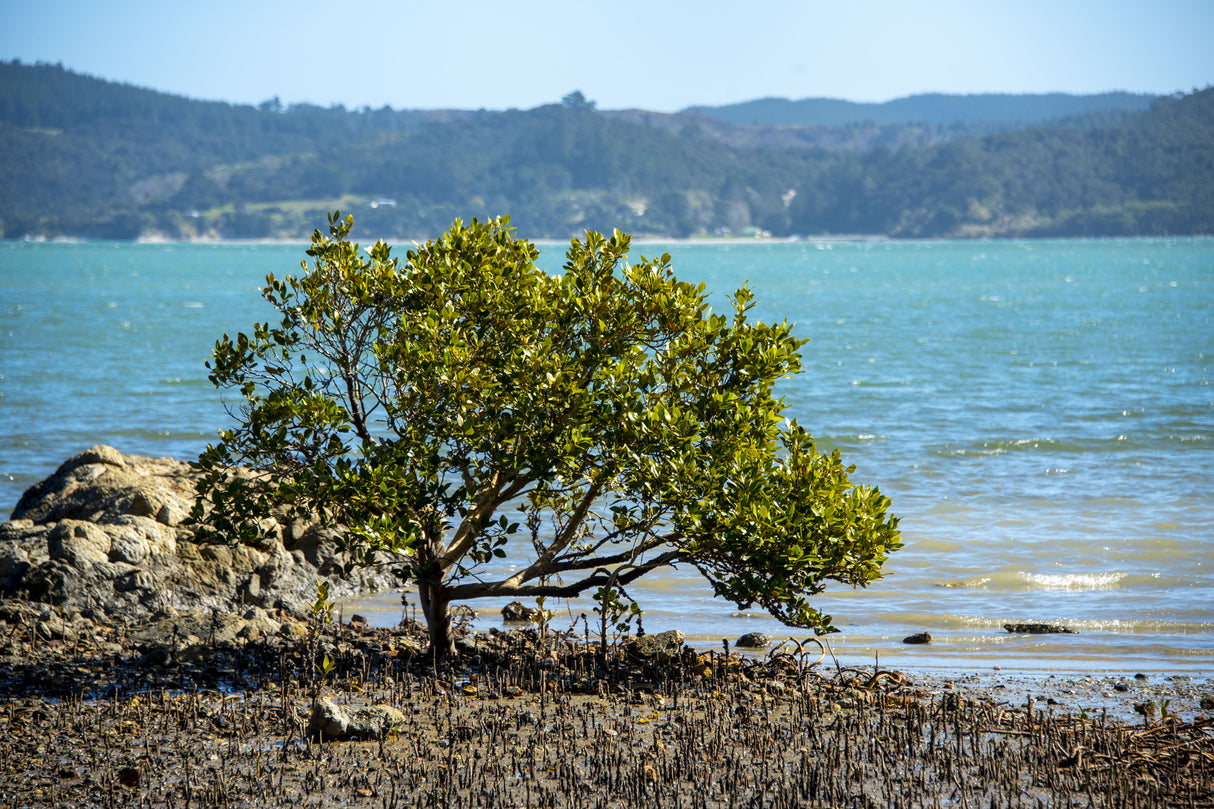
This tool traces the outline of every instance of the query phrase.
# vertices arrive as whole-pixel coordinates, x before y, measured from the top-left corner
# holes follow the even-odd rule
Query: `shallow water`
[[[1214,344],[1214,239],[1145,239],[1090,241],[862,243],[644,246],[637,253],[671,252],[678,275],[723,293],[748,280],[758,299],[757,317],[791,320],[810,342],[803,350],[805,373],[783,387],[791,414],[857,466],[856,480],[880,485],[901,517],[906,545],[867,592],[833,591],[817,603],[844,632],[829,639],[841,659],[915,665],[1209,671],[1214,668],[1214,393],[1210,385]],[[269,315],[257,293],[266,272],[293,273],[304,253],[298,245],[0,244],[0,506],[9,511],[26,487],[48,475],[62,460],[97,442],[129,452],[189,458],[229,422],[202,364],[217,338]],[[658,575],[634,587],[649,632],[678,627],[702,646],[751,631],[798,635],[763,615],[715,600],[693,569]],[[1012,636],[1001,628],[1007,622],[1059,622],[1080,631],[1076,635]],[[380,624],[400,619],[400,597],[391,593],[355,607]],[[552,623],[565,629],[593,605],[576,601]],[[931,647],[905,646],[901,638],[924,630],[934,635]],[[501,602],[484,602],[479,624],[495,626]],[[550,247],[541,261],[555,272],[561,251]]]

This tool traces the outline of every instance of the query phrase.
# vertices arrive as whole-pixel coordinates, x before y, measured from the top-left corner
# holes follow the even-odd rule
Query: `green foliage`
[[[317,582],[317,598],[309,607],[310,614],[319,627],[326,625],[332,620],[332,611],[335,605],[331,599],[331,582],[322,580]]]
[[[599,658],[601,662],[606,662],[608,646],[618,637],[627,635],[632,631],[634,620],[639,631],[642,626],[643,611],[638,603],[628,595],[613,579],[609,584],[596,589],[593,599],[597,606],[593,610],[599,617],[599,629],[600,637]]]
[[[327,653],[321,656],[321,637],[332,621],[332,612],[335,605],[331,598],[331,582],[320,579],[317,583],[317,597],[309,607],[310,630],[307,660],[311,661],[311,668],[307,673],[307,679],[313,686],[313,697],[316,698],[329,677],[336,668],[336,664]]]
[[[390,564],[404,583],[417,582],[431,629],[444,618],[447,601],[493,596],[567,597],[598,588],[616,589],[661,566],[686,563],[700,569],[719,595],[743,607],[757,601],[787,624],[830,631],[830,618],[815,611],[807,600],[831,580],[859,587],[878,577],[885,556],[901,545],[887,497],[851,482],[838,453],[823,456],[799,424],[785,421],[772,385],[799,370],[802,343],[787,325],[751,321],[752,292],[736,290],[731,318],[710,311],[705,289],[676,279],[668,255],[628,264],[629,237],[591,232],[570,244],[562,274],[550,276],[535,266],[536,246],[514,236],[504,220],[457,222],[442,237],[410,251],[402,262],[383,241],[366,251],[348,239],[353,220],[332,214],[328,236],[317,231],[300,275],[268,279],[263,293],[282,318],[218,342],[209,365],[211,382],[240,396],[239,424],[199,457],[203,476],[193,514],[230,541],[257,541],[267,529],[266,516],[317,519],[343,529],[338,542],[350,566]],[[533,528],[530,543],[512,543],[518,571],[495,582],[484,578],[487,563],[505,554],[521,522]],[[237,464],[259,470],[250,476],[229,474]]]

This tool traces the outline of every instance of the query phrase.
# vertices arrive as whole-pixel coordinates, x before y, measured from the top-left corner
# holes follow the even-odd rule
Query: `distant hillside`
[[[968,138],[925,149],[892,152],[880,150],[840,158],[818,177],[810,193],[799,195],[790,208],[791,232],[845,232],[859,228],[899,237],[1105,236],[1214,234],[1214,88],[1186,96],[1157,98],[1149,110],[1112,127],[1089,130],[1060,127],[1024,130],[981,138]]]
[[[192,100],[75,74],[58,66],[0,63],[0,236],[7,238],[306,238],[334,207],[355,214],[358,238],[428,239],[456,219],[509,214],[522,233],[531,238],[566,238],[590,228],[654,236],[879,234],[894,237],[1189,234],[1214,232],[1214,91],[1159,99],[1144,111],[1074,109],[1043,127],[990,121],[981,127],[936,121],[801,126],[736,124],[701,114],[665,115],[638,110],[603,112],[586,103],[552,104],[529,110],[485,111],[361,109],[265,103],[256,107]]]
[[[1121,92],[1090,95],[1050,94],[981,94],[969,95],[921,94],[880,103],[855,102],[826,98],[808,98],[795,101],[781,98],[767,98],[721,106],[698,106],[685,109],[683,113],[706,116],[741,125],[798,126],[847,126],[871,123],[880,126],[905,123],[926,123],[940,125],[969,124],[1002,124],[1023,127],[1098,113],[1138,113],[1149,108],[1156,96]]]

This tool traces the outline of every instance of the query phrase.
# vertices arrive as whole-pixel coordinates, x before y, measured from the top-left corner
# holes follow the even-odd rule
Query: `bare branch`
[[[568,584],[511,585],[504,581],[488,583],[466,583],[453,586],[450,591],[452,600],[495,597],[545,597],[568,598],[576,596],[591,588],[609,586],[614,582],[619,585],[626,585],[657,568],[672,565],[681,559],[682,551],[673,550],[662,554],[643,564],[635,566],[626,572],[615,575],[605,569],[605,563],[610,564],[626,562],[630,554],[614,557],[615,563],[600,558],[593,574],[582,580]]]

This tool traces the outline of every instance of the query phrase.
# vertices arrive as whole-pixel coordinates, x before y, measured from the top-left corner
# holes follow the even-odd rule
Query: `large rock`
[[[141,619],[168,607],[180,610],[205,609],[241,613],[250,606],[299,610],[315,599],[317,580],[336,573],[332,534],[312,524],[274,525],[276,538],[254,547],[217,545],[196,541],[194,528],[183,524],[193,502],[196,474],[189,464],[177,460],[126,455],[109,446],[96,446],[66,461],[53,475],[25,492],[8,522],[0,524],[0,598],[15,599],[72,609],[92,618]],[[350,582],[334,576],[333,595],[340,596],[385,589],[394,585],[390,574],[369,572]]]

